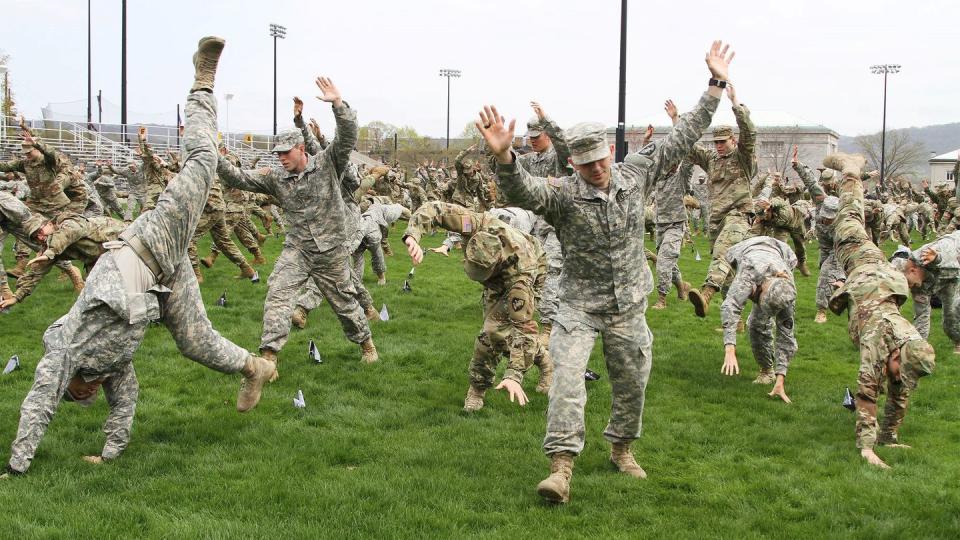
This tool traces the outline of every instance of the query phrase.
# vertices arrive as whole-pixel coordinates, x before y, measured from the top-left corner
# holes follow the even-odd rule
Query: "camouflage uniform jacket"
[[[468,170],[464,162],[469,149],[465,149],[458,154],[455,161],[455,165],[458,177],[452,181],[452,192],[449,202],[472,209],[485,209],[490,207],[492,202],[488,188],[481,173]]]
[[[36,164],[24,159],[16,159],[0,164],[0,172],[22,172],[31,191],[27,203],[32,211],[48,217],[54,217],[69,208],[76,213],[82,213],[87,201],[85,190],[80,194],[69,172],[67,164],[63,163],[57,152],[40,141],[36,141],[34,147],[43,154],[43,159]],[[72,197],[65,192],[65,186],[72,188]]]
[[[7,192],[0,192],[0,230],[11,234],[20,241],[25,243],[32,251],[39,251],[40,247],[30,236],[24,225],[31,215],[30,209],[21,201],[13,195]]]
[[[675,176],[657,185],[655,197],[656,201],[655,224],[666,224],[686,221],[687,217],[683,201],[684,196],[692,191],[691,180],[694,165],[689,161],[682,163]]]
[[[643,247],[645,202],[656,183],[665,180],[673,169],[692,148],[710,122],[720,100],[705,93],[691,113],[684,114],[665,139],[644,147],[638,154],[630,154],[625,162],[611,165],[608,190],[604,192],[587,183],[578,174],[551,180],[531,176],[519,163],[498,164],[497,172],[507,199],[515,205],[543,216],[555,229],[563,251],[564,263],[560,281],[560,301],[584,312],[597,313],[620,313],[642,305],[653,286],[651,272],[645,261]]]
[[[336,136],[326,150],[310,158],[305,169],[300,173],[289,173],[280,167],[266,171],[242,171],[221,156],[218,172],[226,186],[272,195],[284,211],[287,222],[285,246],[294,247],[314,244],[319,251],[326,251],[340,246],[354,235],[354,230],[346,230],[347,215],[348,209],[343,196],[343,174],[358,136],[356,112],[345,105],[333,108],[337,125]]]
[[[751,180],[757,173],[756,141],[757,131],[750,118],[749,111],[745,105],[732,108],[740,131],[737,146],[734,151],[725,156],[720,156],[715,150],[707,148],[699,144],[695,146],[690,153],[689,160],[703,169],[707,174],[707,181],[710,187],[709,203],[710,209],[710,222],[718,223],[730,212],[736,210],[752,213]]]
[[[155,155],[151,146],[145,142],[141,144],[142,160],[143,166],[141,170],[145,181],[147,193],[150,201],[155,202],[157,198],[166,186],[169,179],[173,177],[174,173],[162,166],[154,159]]]
[[[918,261],[924,249],[931,247],[936,250],[937,256],[932,262],[924,266],[926,273],[925,278],[918,290],[914,290],[914,294],[932,294],[943,282],[960,280],[960,230],[943,236],[932,242],[924,245],[913,252],[914,259]]]
[[[736,345],[737,328],[742,313],[749,299],[758,304],[761,286],[765,280],[778,274],[788,276],[793,283],[793,271],[798,262],[793,250],[784,242],[768,236],[756,236],[738,243],[730,248],[725,255],[726,262],[736,269],[736,274],[721,307],[721,318],[725,345]]]
[[[423,205],[413,214],[404,233],[402,238],[410,237],[419,243],[423,235],[432,232],[436,226],[452,232],[461,233],[469,241],[473,234],[482,231],[498,237],[501,241],[502,251],[499,264],[494,272],[483,284],[486,289],[495,294],[506,294],[517,282],[524,281],[535,290],[546,274],[546,262],[545,255],[538,241],[532,237],[505,223],[488,213],[475,212],[457,205],[434,201]]]

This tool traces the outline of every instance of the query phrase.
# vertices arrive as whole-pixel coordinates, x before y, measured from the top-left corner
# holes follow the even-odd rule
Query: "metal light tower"
[[[274,81],[273,125],[273,135],[276,136],[277,132],[277,38],[281,39],[285,38],[286,32],[286,27],[277,24],[271,23],[269,26],[270,30],[270,34],[274,42],[274,71],[273,75]]]
[[[900,72],[901,65],[893,64],[883,64],[881,65],[874,65],[869,68],[873,74],[883,74],[884,85],[883,100],[883,114],[881,139],[880,185],[885,186],[885,136],[887,92],[887,75]]]
[[[462,75],[460,70],[446,69],[440,69],[439,76],[447,78],[447,115],[446,138],[446,148],[449,149],[450,141],[450,78],[458,78]]]

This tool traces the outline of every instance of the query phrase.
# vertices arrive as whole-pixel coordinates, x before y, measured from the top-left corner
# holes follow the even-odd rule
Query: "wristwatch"
[[[708,86],[715,86],[721,89],[725,88],[727,85],[727,81],[723,80],[719,80],[714,78],[710,78],[708,84]]]

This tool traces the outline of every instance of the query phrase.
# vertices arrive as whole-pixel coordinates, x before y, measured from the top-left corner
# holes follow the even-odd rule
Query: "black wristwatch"
[[[714,78],[710,78],[708,84],[708,86],[715,86],[721,89],[724,89],[727,85],[727,81],[723,80],[719,80]]]

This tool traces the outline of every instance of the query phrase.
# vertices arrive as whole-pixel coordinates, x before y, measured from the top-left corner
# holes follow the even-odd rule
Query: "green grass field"
[[[549,471],[541,450],[547,397],[534,393],[535,369],[524,384],[533,401],[521,409],[500,393],[489,393],[486,408],[470,417],[461,412],[474,336],[481,325],[480,286],[464,277],[458,252],[448,259],[431,254],[417,271],[411,294],[399,291],[410,264],[395,232],[386,288],[377,287],[369,270],[366,280],[378,306],[386,302],[392,320],[372,327],[382,361],[369,367],[359,362],[359,348],[346,340],[327,305],[312,313],[306,330],[294,331],[281,356],[281,380],[267,387],[258,409],[242,416],[234,409],[239,377],[214,373],[181,357],[164,327],[151,328],[134,361],[142,390],[131,444],[120,460],[101,466],[87,465],[79,457],[100,452],[107,409],[103,399],[87,410],[64,402],[44,439],[29,474],[0,483],[0,535],[4,538],[72,537],[277,538],[411,537],[852,538],[957,538],[960,533],[958,367],[935,310],[932,340],[939,354],[936,374],[921,381],[900,436],[911,450],[880,449],[878,453],[894,468],[885,472],[864,464],[854,446],[854,415],[840,406],[844,386],[855,387],[859,355],[847,337],[845,320],[832,316],[826,325],[813,324],[815,277],[798,278],[797,334],[800,346],[787,382],[791,406],[765,396],[769,388],[752,385],[756,367],[744,336],[739,347],[742,375],[732,378],[720,376],[723,350],[716,308],[705,321],[694,317],[689,306],[672,298],[668,311],[647,313],[654,336],[654,364],[647,395],[643,436],[633,447],[650,478],[640,482],[614,472],[602,434],[610,408],[610,390],[598,343],[590,366],[604,378],[588,384],[587,445],[575,467],[570,504],[558,508],[541,502],[534,487]],[[45,326],[67,311],[74,297],[69,285],[51,274],[27,303],[0,317],[0,360],[19,353],[24,369],[0,378],[0,443],[5,451],[15,434],[20,404],[30,386]],[[259,285],[232,279],[237,270],[221,257],[202,287],[210,319],[224,335],[252,351],[258,346],[268,266]],[[681,263],[686,279],[699,284],[708,263],[707,243],[698,239],[701,262],[685,247]],[[316,366],[306,358],[308,339],[317,340],[325,363]],[[279,241],[271,238],[264,249],[272,262],[279,251]],[[300,388],[308,407],[296,410],[291,402]],[[230,304],[224,309],[214,304],[225,290]],[[439,245],[439,236],[425,240],[427,246]],[[13,261],[8,241],[4,261]]]

